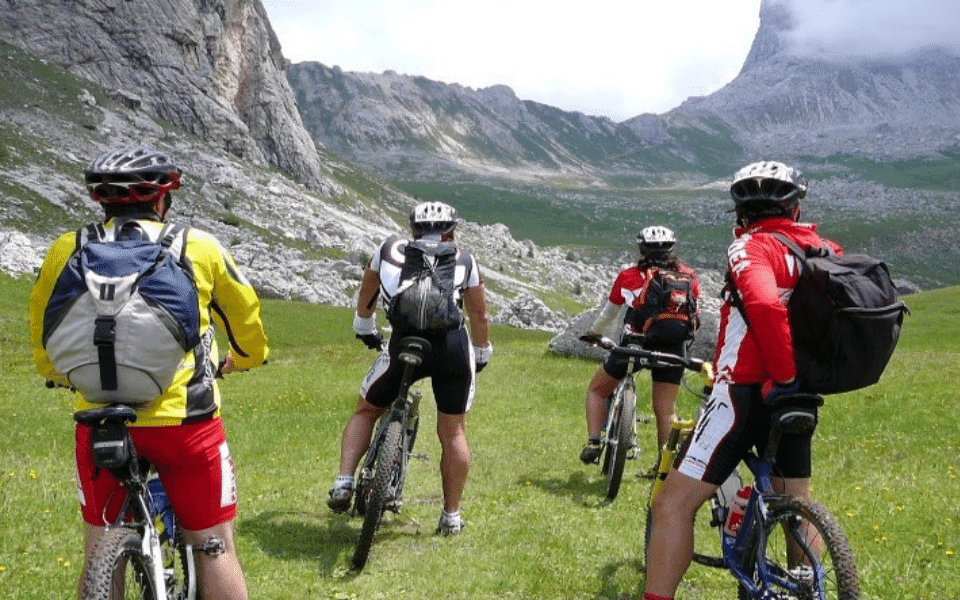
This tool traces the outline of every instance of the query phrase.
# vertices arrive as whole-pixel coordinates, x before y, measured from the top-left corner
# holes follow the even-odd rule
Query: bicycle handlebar
[[[712,379],[712,363],[698,358],[689,358],[670,353],[645,349],[637,347],[619,345],[612,339],[602,336],[596,339],[591,339],[584,335],[581,340],[608,350],[615,355],[645,359],[654,367],[669,366],[681,366],[692,371],[699,372]]]

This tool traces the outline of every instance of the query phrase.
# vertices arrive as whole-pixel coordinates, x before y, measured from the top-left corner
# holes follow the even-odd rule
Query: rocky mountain
[[[145,142],[170,152],[185,168],[185,184],[175,200],[176,217],[220,236],[264,296],[349,306],[365,260],[384,236],[404,228],[404,215],[416,199],[390,184],[402,181],[473,183],[472,196],[450,187],[451,196],[467,208],[476,197],[495,203],[495,221],[462,224],[459,239],[481,259],[496,322],[555,331],[602,298],[615,272],[628,260],[638,212],[676,226],[704,276],[708,310],[715,308],[715,277],[707,270],[722,254],[730,227],[721,182],[762,136],[738,137],[737,94],[744,103],[764,95],[748,86],[752,77],[777,89],[774,63],[806,69],[810,63],[787,58],[767,15],[742,75],[716,97],[691,100],[666,115],[641,115],[622,124],[519,99],[505,86],[476,90],[388,72],[381,75],[347,73],[312,62],[287,66],[259,0],[0,0],[0,78],[18,83],[0,87],[0,190],[0,270],[30,274],[55,234],[98,215],[79,182],[89,158],[120,144]],[[959,265],[955,236],[958,196],[939,188],[904,197],[881,181],[867,186],[842,168],[829,171],[819,193],[853,233],[859,248],[903,247],[908,265],[927,263],[931,256]],[[562,236],[589,222],[609,224],[614,253],[597,260],[588,245],[600,237],[586,231],[583,247]],[[788,131],[791,117],[803,122],[789,102],[771,94],[769,107],[758,100],[750,108]],[[940,137],[910,138],[918,157],[948,150],[955,120],[940,124]],[[536,227],[556,222],[552,244],[514,238],[510,228],[525,219]],[[860,92],[823,122],[824,136],[857,122],[843,122],[843,107],[867,106]],[[915,86],[883,88],[932,95],[927,71],[914,65]],[[503,181],[535,187],[539,204],[527,205],[531,196],[499,193]],[[955,108],[946,96],[923,113],[933,122]],[[923,228],[900,231],[883,219],[904,213]],[[955,280],[929,271],[920,282],[930,287]],[[941,212],[921,217],[912,212],[919,200]],[[894,110],[880,108],[891,130],[902,125]],[[681,191],[643,195],[652,184]],[[813,204],[809,213],[822,216],[825,206]],[[927,127],[925,118],[915,118],[913,127]],[[894,106],[883,93],[877,105]],[[903,68],[899,80],[914,81]],[[821,88],[823,96],[843,86]]]
[[[0,38],[91,82],[131,108],[141,110],[223,148],[232,155],[255,164],[276,166],[318,193],[328,196],[335,184],[325,176],[314,144],[305,132],[284,72],[284,61],[279,44],[259,0],[173,0],[162,2],[115,0],[0,0]]]
[[[960,57],[935,47],[904,56],[869,59],[841,58],[824,54],[818,57],[798,48],[788,35],[795,25],[787,5],[770,0],[761,5],[761,26],[739,75],[729,84],[710,96],[690,99],[661,118],[668,126],[693,120],[707,123],[720,121],[734,133],[733,138],[750,155],[789,152],[791,156],[827,157],[845,155],[883,161],[936,156],[944,150],[956,150],[960,144]]]
[[[0,79],[18,84],[0,87],[0,186],[6,199],[0,206],[0,270],[14,274],[33,273],[54,235],[100,216],[81,184],[81,173],[92,157],[121,144],[146,143],[170,153],[184,167],[184,186],[176,195],[174,217],[213,232],[225,243],[263,296],[349,307],[366,259],[385,235],[405,229],[405,215],[415,200],[314,144],[305,130],[283,71],[285,63],[259,0],[171,0],[161,3],[118,0],[0,0]],[[506,226],[463,223],[459,239],[474,248],[484,267],[496,320],[520,326],[557,330],[573,312],[601,297],[611,267],[581,262],[565,250],[539,247],[531,242],[514,240]],[[558,289],[575,299],[547,305],[541,298],[556,298]]]
[[[306,128],[317,141],[393,179],[398,173],[434,176],[447,172],[469,177],[480,171],[488,177],[572,176],[613,181],[627,174],[650,183],[702,183],[729,173],[731,166],[745,158],[775,154],[783,158],[846,156],[881,162],[939,155],[960,146],[960,58],[937,48],[916,55],[854,62],[800,55],[784,35],[793,27],[788,7],[777,0],[765,0],[761,7],[761,26],[739,76],[711,96],[692,98],[663,115],[640,115],[620,123],[518,99],[510,88],[501,85],[477,90],[389,72],[380,74],[352,73],[311,61],[289,66],[288,77],[297,97]]]

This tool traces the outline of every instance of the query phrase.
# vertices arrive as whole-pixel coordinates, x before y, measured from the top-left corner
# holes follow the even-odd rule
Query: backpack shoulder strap
[[[769,233],[783,244],[796,256],[802,261],[805,261],[807,258],[829,256],[832,252],[829,247],[825,245],[817,246],[811,246],[805,251],[794,241],[782,233]]]
[[[165,252],[171,253],[179,263],[184,255],[186,244],[186,236],[189,229],[188,227],[173,223],[165,224],[158,236],[157,242]]]
[[[104,241],[106,237],[106,232],[102,223],[90,223],[78,229],[76,233],[76,242],[75,251],[78,251],[89,243]]]

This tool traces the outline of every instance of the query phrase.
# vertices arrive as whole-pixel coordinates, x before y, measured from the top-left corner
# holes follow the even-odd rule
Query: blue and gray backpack
[[[90,402],[141,404],[154,400],[166,391],[187,355],[200,341],[200,317],[196,287],[189,261],[184,259],[187,228],[168,224],[157,234],[152,234],[133,220],[119,221],[108,231],[102,224],[90,224],[76,232],[77,247],[58,279],[44,313],[42,341],[53,365]]]

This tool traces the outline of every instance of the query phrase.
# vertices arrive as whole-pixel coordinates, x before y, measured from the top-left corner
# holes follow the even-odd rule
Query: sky
[[[617,122],[645,113],[665,113],[691,96],[707,95],[719,89],[738,75],[758,29],[761,0],[595,0],[591,2],[561,0],[262,0],[286,58],[292,62],[315,61],[347,71],[381,73],[387,70],[477,89],[500,84],[509,86],[519,98],[593,116],[605,116]],[[835,57],[884,54],[901,55],[936,42],[960,55],[960,3],[956,0],[766,0],[788,5],[797,19],[789,36],[799,53]]]
[[[500,84],[509,86],[519,98],[594,116],[606,116],[617,122],[644,113],[663,113],[677,106],[688,96],[710,94],[734,78],[742,66],[759,25],[760,0],[596,0],[592,2],[557,0],[262,0],[286,58],[292,62],[315,61],[347,71],[381,73],[386,70],[479,89]]]

